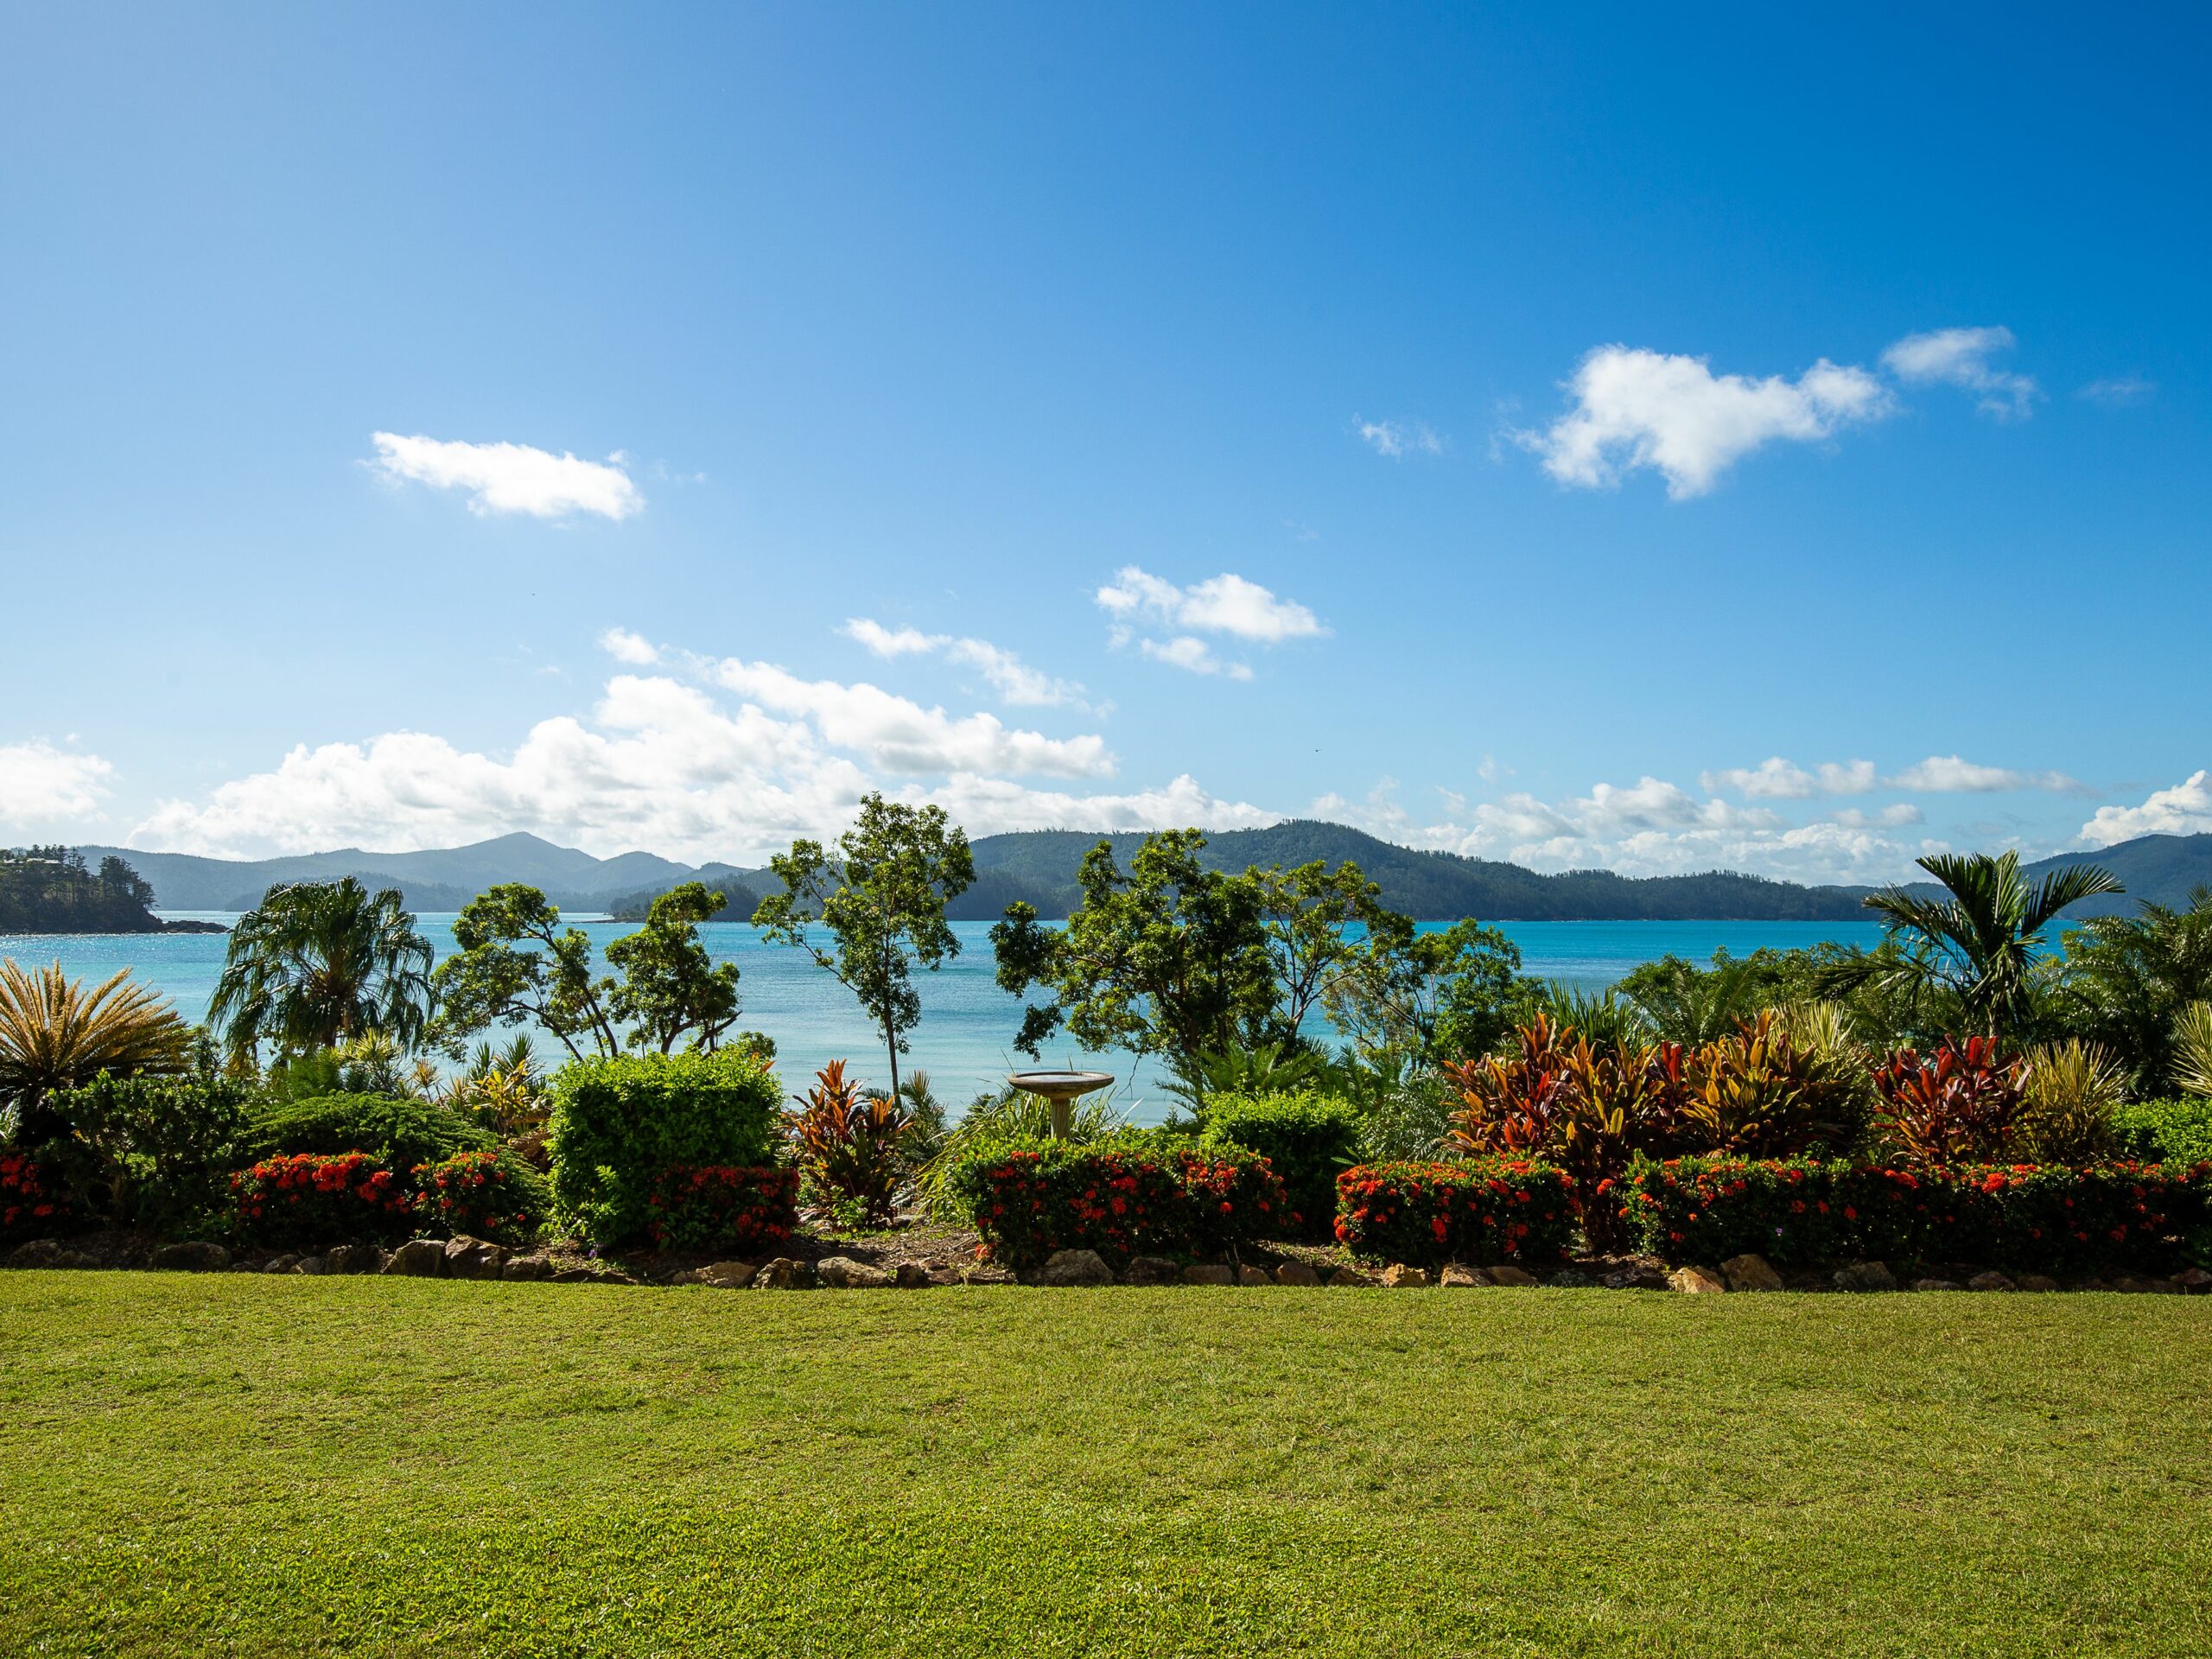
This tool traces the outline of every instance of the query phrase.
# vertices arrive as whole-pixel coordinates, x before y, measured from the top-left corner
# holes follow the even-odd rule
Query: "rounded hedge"
[[[247,1134],[248,1147],[254,1160],[293,1154],[334,1154],[361,1150],[383,1160],[404,1181],[416,1165],[437,1163],[464,1151],[493,1151],[499,1143],[490,1132],[444,1107],[421,1101],[361,1094],[338,1094],[269,1105],[255,1115]]]

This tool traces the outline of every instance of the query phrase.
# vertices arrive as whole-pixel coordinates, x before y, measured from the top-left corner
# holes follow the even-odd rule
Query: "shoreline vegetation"
[[[103,855],[95,868],[82,850],[64,846],[35,846],[17,849],[0,849],[0,935],[63,936],[103,934],[219,933],[228,931],[218,924],[197,920],[166,919],[152,914],[156,891],[128,861],[113,852]]]
[[[1809,886],[1727,872],[1641,878],[1595,870],[1544,874],[1508,863],[1398,846],[1343,825],[1294,820],[1267,829],[1212,835],[1200,855],[1207,868],[1231,873],[1252,866],[1356,863],[1378,887],[1384,905],[1418,921],[1452,921],[1474,915],[1493,923],[1566,920],[1759,921],[1860,919],[1870,887]],[[619,920],[642,920],[654,897],[691,880],[725,893],[729,918],[744,918],[776,885],[772,871],[713,861],[696,868],[635,851],[604,860],[519,832],[461,848],[391,855],[350,849],[252,861],[100,847],[80,849],[86,858],[122,857],[143,874],[169,911],[247,912],[276,884],[354,877],[369,891],[393,888],[416,913],[455,913],[478,894],[502,883],[528,883],[569,912],[606,912]],[[970,843],[976,879],[946,906],[950,920],[997,920],[1009,902],[1025,901],[1044,919],[1065,919],[1081,900],[1080,861],[1102,838],[1125,863],[1145,838],[1140,834],[1041,830],[979,837]],[[2212,881],[2212,835],[2145,836],[2102,849],[2092,856],[2126,883],[2130,901],[2088,901],[2074,916],[2131,909],[2133,899],[2178,902],[2198,883]],[[2032,878],[2091,856],[2069,853],[2024,866]]]

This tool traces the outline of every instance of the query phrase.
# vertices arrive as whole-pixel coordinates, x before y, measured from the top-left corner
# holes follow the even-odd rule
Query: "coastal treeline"
[[[76,849],[59,845],[37,845],[0,850],[0,933],[152,932],[163,931],[164,924],[151,913],[155,891],[126,861],[112,854],[103,857],[94,868]]]

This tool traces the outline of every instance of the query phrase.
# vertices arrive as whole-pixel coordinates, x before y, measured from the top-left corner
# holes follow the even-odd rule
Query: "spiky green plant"
[[[2039,1046],[2027,1051],[2024,1109],[2015,1133],[2017,1146],[2027,1157],[2038,1163],[2072,1166],[2086,1165],[2109,1155],[2114,1149],[2114,1115],[2126,1099],[2126,1071],[2107,1050],[2077,1038]]]
[[[933,1215],[938,1215],[946,1174],[973,1148],[996,1141],[1050,1138],[1052,1132],[1052,1103],[1046,1098],[1007,1086],[977,1096],[963,1116],[944,1134],[934,1154],[915,1171],[914,1187],[920,1202]],[[1128,1111],[1115,1103],[1110,1089],[1073,1101],[1068,1139],[1073,1144],[1087,1143],[1128,1125]]]
[[[2176,1086],[2186,1095],[2197,1097],[2212,1097],[2212,1002],[2199,1001],[2187,1005],[2175,1019],[2172,1037],[2173,1059],[2172,1075]]]
[[[1650,1020],[1643,1008],[1610,988],[1596,992],[1563,981],[1547,982],[1540,996],[1541,1008],[1553,1027],[1580,1036],[1594,1046],[1638,1046],[1649,1042],[1655,1035]]]
[[[104,1071],[118,1077],[175,1073],[187,1069],[191,1058],[191,1032],[169,1004],[143,986],[129,983],[129,969],[120,970],[87,993],[81,982],[67,979],[59,963],[27,971],[11,960],[0,960],[0,1105],[12,1119],[19,1139],[40,1140],[39,1106],[50,1091],[88,1084]]]

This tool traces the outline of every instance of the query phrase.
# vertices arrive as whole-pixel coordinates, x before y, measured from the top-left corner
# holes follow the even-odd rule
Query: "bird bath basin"
[[[1116,1080],[1111,1073],[1062,1070],[1017,1072],[1007,1078],[1012,1087],[1045,1097],[1050,1104],[1052,1134],[1055,1139],[1066,1140],[1070,1135],[1073,1102],[1084,1095],[1109,1085]]]

